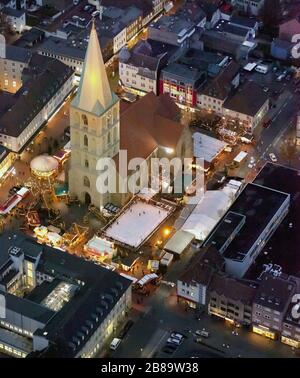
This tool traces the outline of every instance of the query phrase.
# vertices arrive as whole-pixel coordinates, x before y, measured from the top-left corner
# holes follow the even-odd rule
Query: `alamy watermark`
[[[294,320],[298,321],[300,318],[300,294],[294,294],[292,298],[291,303],[294,304],[291,311],[291,316]]]
[[[204,159],[200,159],[186,158],[182,159],[178,157],[171,158],[163,157],[162,158],[154,157],[149,159],[135,158],[128,160],[127,150],[120,150],[119,157],[118,168],[114,159],[110,158],[100,158],[97,163],[96,168],[99,173],[96,183],[97,193],[104,194],[108,193],[113,194],[135,194],[144,189],[150,189],[157,193],[172,193],[178,195],[183,195],[188,191],[192,192],[189,203],[194,204],[198,203],[204,193]]]
[[[294,45],[291,50],[291,54],[294,59],[299,59],[300,57],[300,34],[294,34],[291,41]]]

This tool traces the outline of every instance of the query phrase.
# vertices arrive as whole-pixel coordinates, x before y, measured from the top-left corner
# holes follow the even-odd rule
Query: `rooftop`
[[[230,208],[230,211],[246,217],[246,221],[235,237],[226,249],[223,255],[226,258],[238,261],[242,261],[245,257],[253,245],[267,226],[276,213],[285,202],[290,198],[289,194],[251,183],[244,188],[244,189]]]
[[[212,80],[206,86],[203,91],[203,94],[209,96],[216,98],[223,101],[227,98],[230,93],[232,89],[232,82],[239,73],[240,68],[239,64],[232,59],[227,66]]]
[[[197,88],[203,83],[206,77],[206,72],[204,71],[198,70],[197,68],[189,67],[188,65],[177,63],[179,62],[175,62],[170,64],[162,70],[163,79],[175,77],[176,79],[180,78],[184,83],[188,83],[196,87]]]
[[[46,246],[39,245],[34,241],[21,233],[12,234],[7,232],[1,236],[0,243],[1,243],[0,262],[9,259],[9,248],[14,247],[18,247],[24,251],[26,260],[31,254],[31,248],[37,245],[41,248],[41,255],[38,262],[37,271],[46,274],[51,277],[59,279],[63,277],[68,282],[77,285],[79,289],[74,298],[64,305],[60,311],[55,312],[31,300],[17,297],[10,294],[5,294],[9,308],[45,323],[45,327],[35,332],[41,332],[41,336],[45,337],[53,343],[53,345],[59,341],[60,346],[64,345],[64,352],[66,357],[76,355],[78,348],[82,348],[96,328],[87,328],[86,327],[87,322],[93,322],[97,320],[100,324],[111,310],[119,299],[130,286],[132,282],[125,278],[100,266],[77,257]],[[89,336],[82,339],[76,339],[76,337],[81,331],[84,326],[89,331]],[[49,292],[48,287],[44,293]],[[74,338],[79,342],[74,343]],[[44,295],[40,295],[40,300]]]
[[[211,282],[210,288],[211,296],[215,292],[221,296],[223,295],[229,300],[237,301],[249,306],[252,306],[253,300],[255,296],[257,288],[256,284],[241,281],[228,277],[217,274],[215,274]]]
[[[120,149],[127,151],[129,160],[136,157],[148,158],[153,151],[160,146],[175,149],[185,127],[178,122],[180,111],[174,101],[167,94],[157,96],[152,92],[144,96],[121,112],[120,143]]]
[[[291,296],[294,292],[295,288],[295,283],[288,277],[284,276],[276,277],[271,274],[265,274],[260,283],[254,302],[255,303],[279,312],[281,312],[285,310],[289,304]]]
[[[225,101],[224,106],[226,112],[226,109],[251,116],[255,116],[264,105],[269,99],[268,95],[265,93],[259,85],[252,81],[249,81],[243,85],[233,96]]]
[[[26,68],[26,72],[30,74],[30,79],[26,81],[16,94],[14,95],[12,104],[10,108],[5,110],[0,113],[0,133],[14,137],[17,137],[25,130],[28,125],[48,102],[62,85],[68,80],[73,73],[72,69],[60,62],[60,61],[36,55],[32,57],[32,66],[30,67],[31,71]],[[37,60],[37,66],[34,62],[35,57]]]
[[[159,227],[159,225],[165,221],[171,213],[171,209],[166,208],[153,204],[144,202],[136,199],[125,211],[121,213],[117,219],[105,230],[105,236],[114,240],[120,243],[136,249]]]
[[[300,277],[299,244],[300,246],[300,225],[298,221],[300,209],[300,172],[292,168],[267,162],[254,181],[257,184],[265,186],[278,191],[285,192],[290,194],[290,203],[289,214],[272,236],[264,248],[264,252],[256,260],[256,264],[251,268],[247,274],[247,278],[256,279],[264,269],[264,265],[270,263],[279,265],[284,273]]]
[[[222,249],[238,229],[245,223],[246,217],[243,215],[230,211],[226,215],[218,225],[209,238],[205,243],[206,246],[211,246],[215,247],[219,251],[223,250]]]

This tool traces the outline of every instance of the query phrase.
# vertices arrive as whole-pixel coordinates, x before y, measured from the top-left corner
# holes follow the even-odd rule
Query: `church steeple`
[[[114,102],[114,97],[111,90],[106,72],[105,66],[94,21],[92,27],[85,59],[83,70],[79,87],[77,94],[73,102],[73,106],[85,111],[99,115],[110,107]]]

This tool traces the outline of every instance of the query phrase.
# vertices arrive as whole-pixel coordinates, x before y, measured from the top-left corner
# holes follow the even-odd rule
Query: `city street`
[[[199,316],[194,310],[186,310],[177,303],[176,290],[163,283],[153,296],[147,301],[145,297],[143,308],[133,311],[131,318],[136,322],[120,345],[118,350],[109,354],[112,358],[155,357],[190,357],[195,356],[202,357],[206,357],[210,356],[235,358],[240,357],[254,357],[261,358],[265,357],[274,358],[283,357],[285,358],[296,357],[291,348],[279,343],[254,334],[250,330],[241,328],[235,329],[231,324],[226,324],[224,320],[214,318],[203,314]],[[160,352],[165,343],[171,331],[176,331],[186,334],[187,338],[172,355]],[[173,265],[170,273],[164,278],[169,281],[175,280],[185,264],[178,262]],[[195,341],[195,331],[204,329],[210,332],[210,337],[202,340],[206,345],[197,344]],[[233,329],[237,331],[238,335],[232,333]],[[188,263],[189,258],[185,257]]]

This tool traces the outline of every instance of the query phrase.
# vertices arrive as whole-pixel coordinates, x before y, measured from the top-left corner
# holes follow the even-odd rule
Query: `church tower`
[[[71,165],[69,175],[69,191],[71,195],[76,195],[82,203],[92,204],[99,208],[104,205],[109,201],[109,195],[99,194],[96,188],[96,183],[99,173],[96,169],[98,159],[102,157],[112,157],[119,153],[120,125],[120,110],[119,99],[111,90],[105,68],[95,24],[93,23],[87,50],[81,79],[77,94],[71,104],[70,113],[71,146],[72,150],[71,159]]]

